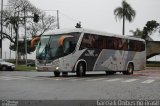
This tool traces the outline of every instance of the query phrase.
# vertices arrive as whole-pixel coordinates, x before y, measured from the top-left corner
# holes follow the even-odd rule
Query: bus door
[[[99,54],[101,50],[96,47],[97,46],[99,45],[95,45],[95,36],[90,34],[85,34],[82,40],[81,47],[80,45],[80,50],[85,50],[85,51],[80,58],[81,59],[85,60],[87,64],[87,70],[89,71],[93,70],[95,63]]]

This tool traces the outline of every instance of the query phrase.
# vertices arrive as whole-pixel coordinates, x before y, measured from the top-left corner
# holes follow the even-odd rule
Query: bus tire
[[[85,63],[81,62],[80,62],[77,67],[76,73],[78,77],[86,76],[85,75],[86,71],[86,67]]]
[[[55,70],[54,75],[55,77],[59,77],[60,76],[60,72],[56,71]]]
[[[130,75],[133,74],[134,68],[134,67],[132,63],[129,63],[127,69],[127,71],[122,74]]]

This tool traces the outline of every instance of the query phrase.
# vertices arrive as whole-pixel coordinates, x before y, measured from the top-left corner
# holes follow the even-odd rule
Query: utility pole
[[[2,18],[3,12],[3,0],[1,0],[1,30],[0,43],[0,58],[2,58],[2,39],[3,33],[2,35],[3,29],[3,21],[2,23],[3,19],[2,21],[3,16]]]
[[[59,10],[57,10],[57,29],[60,29],[59,18]]]

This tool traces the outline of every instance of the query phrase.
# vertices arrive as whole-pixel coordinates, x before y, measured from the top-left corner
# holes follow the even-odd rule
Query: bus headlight
[[[59,70],[59,67],[56,67],[56,70]]]

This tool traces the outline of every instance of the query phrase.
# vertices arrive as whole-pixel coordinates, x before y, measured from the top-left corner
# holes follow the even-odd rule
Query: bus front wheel
[[[77,67],[76,73],[78,77],[80,77],[85,76],[86,68],[86,67],[85,63],[81,62],[80,62]]]
[[[55,71],[54,74],[55,77],[59,77],[60,76],[60,72]]]
[[[126,71],[122,73],[128,75],[133,74],[134,68],[133,64],[129,63],[128,68],[127,66],[127,71]]]

